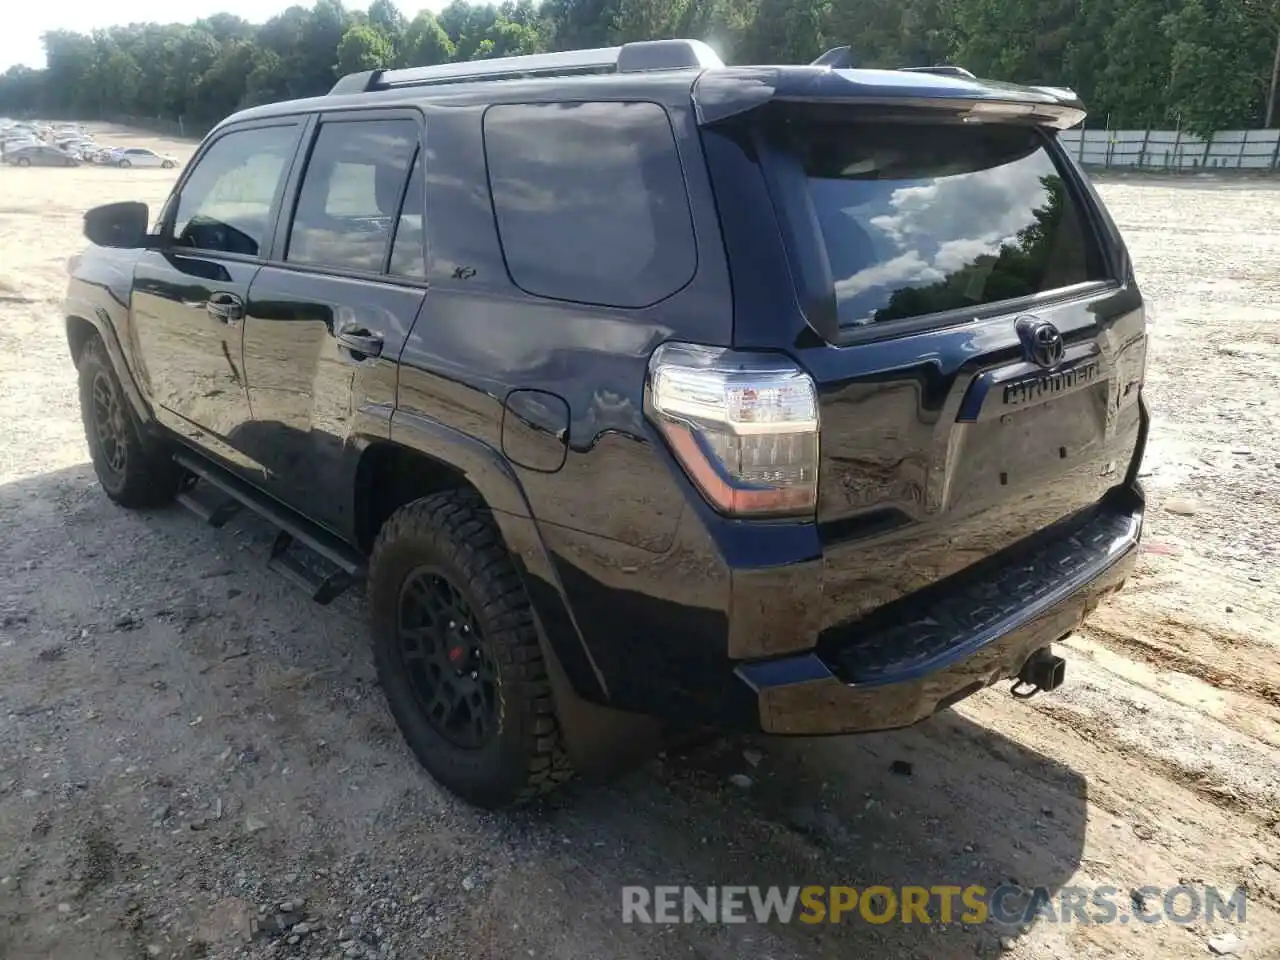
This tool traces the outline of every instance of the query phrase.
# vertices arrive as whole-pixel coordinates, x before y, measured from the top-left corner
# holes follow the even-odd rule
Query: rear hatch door
[[[730,146],[752,160],[775,214],[785,282],[794,294],[788,305],[739,295],[735,302],[735,346],[782,345],[817,381],[820,399],[819,524],[823,541],[825,626],[838,626],[975,566],[1053,524],[1092,506],[1125,481],[1139,443],[1146,326],[1123,246],[1092,189],[1056,143],[1055,128],[1080,116],[1059,97],[1030,90],[1023,102],[1006,88],[977,85],[971,99],[958,95],[953,79],[929,77],[947,96],[891,96],[861,87],[857,96],[778,97],[709,125],[713,174]],[[758,238],[727,240],[734,276],[776,269]],[[749,191],[739,164],[736,187]]]

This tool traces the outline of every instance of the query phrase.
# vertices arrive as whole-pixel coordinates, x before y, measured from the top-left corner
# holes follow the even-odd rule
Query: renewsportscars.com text
[[[940,884],[929,886],[731,886],[628,886],[622,888],[622,918],[624,923],[676,924],[681,923],[846,923],[944,923],[981,924],[991,921],[1006,924],[1038,922],[1093,924],[1164,923],[1187,924],[1217,918],[1245,922],[1246,898],[1243,887],[1226,893],[1212,887],[1183,885],[1171,887],[1149,886],[1123,890],[1113,886],[1066,886],[1056,890],[1007,884],[993,888]]]

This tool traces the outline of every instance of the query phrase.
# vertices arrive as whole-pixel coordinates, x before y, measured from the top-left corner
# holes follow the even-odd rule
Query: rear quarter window
[[[502,250],[512,281],[528,293],[556,299],[629,308],[648,306],[675,293],[691,280],[696,268],[696,252],[688,200],[671,124],[663,107],[647,102],[608,103],[497,104],[485,112],[484,137],[491,191]]]
[[[1006,125],[823,121],[793,122],[774,134],[803,170],[809,203],[829,262],[841,328],[854,328],[957,311],[966,311],[1107,279],[1094,234],[1053,156],[1048,135],[1034,128]]]

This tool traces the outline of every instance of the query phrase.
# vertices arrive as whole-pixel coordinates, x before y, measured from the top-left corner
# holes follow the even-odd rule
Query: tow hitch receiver
[[[1027,699],[1042,691],[1047,692],[1056,689],[1064,682],[1066,663],[1064,659],[1051,653],[1047,646],[1035,651],[1027,660],[1020,671],[1010,691],[1016,699]]]

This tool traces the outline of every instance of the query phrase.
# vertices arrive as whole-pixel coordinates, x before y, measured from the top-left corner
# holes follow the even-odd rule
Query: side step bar
[[[177,501],[210,525],[216,528],[223,527],[230,518],[238,513],[242,506],[240,501],[231,497],[224,497],[216,503],[208,503],[193,494],[192,489],[186,489],[177,496]]]
[[[216,504],[208,504],[188,490],[179,495],[178,501],[213,526],[220,527],[243,506],[248,508],[279,529],[268,559],[268,567],[303,589],[318,603],[327,604],[351,586],[364,580],[366,573],[366,559],[339,538],[316,526],[228,471],[192,453],[181,451],[174,454],[175,461],[192,474],[217,489],[226,497]],[[314,564],[307,563],[290,550],[295,544],[306,548],[337,569],[327,573],[314,569]]]
[[[352,585],[357,579],[351,572],[341,567],[327,574],[320,573],[289,552],[295,541],[295,534],[281,528],[272,546],[267,566],[311,595],[312,599],[325,606]]]

